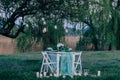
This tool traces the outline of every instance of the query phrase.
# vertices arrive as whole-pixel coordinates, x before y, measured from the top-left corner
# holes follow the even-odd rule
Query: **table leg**
[[[58,77],[59,75],[59,66],[60,58],[60,54],[57,54],[57,68],[56,73]]]

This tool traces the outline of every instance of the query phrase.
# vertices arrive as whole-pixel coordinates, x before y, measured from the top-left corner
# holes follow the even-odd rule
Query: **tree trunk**
[[[95,51],[99,50],[98,47],[98,41],[96,37],[94,37],[93,40],[94,49]]]
[[[118,50],[120,50],[120,25],[116,26],[118,27],[116,34],[116,43],[117,41],[116,48]],[[120,24],[120,23],[119,22],[119,24]]]
[[[110,52],[112,49],[112,44],[110,42],[108,49]]]
[[[117,17],[117,26],[115,27],[117,27],[116,31],[117,29],[116,34],[116,43],[117,41],[116,45],[116,49],[119,50],[120,50],[120,17]],[[118,11],[117,15],[119,15],[120,13]],[[116,18],[116,17],[115,16],[115,18]]]

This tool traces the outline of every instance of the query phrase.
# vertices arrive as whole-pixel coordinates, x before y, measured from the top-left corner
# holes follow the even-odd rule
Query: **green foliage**
[[[35,33],[37,33],[36,28],[33,28],[31,24],[29,23],[28,27],[29,25],[29,29],[27,26],[25,30],[26,34],[22,34],[16,39],[17,41],[17,46],[19,51],[22,52],[31,51],[32,45],[39,42],[40,41],[39,37],[40,38],[40,36],[38,37],[37,35],[39,35]],[[37,41],[36,39],[37,37]],[[39,30],[38,29],[38,31],[39,31]]]
[[[88,45],[89,47],[92,43],[90,38],[82,38],[84,39],[80,39],[76,45],[76,50],[92,50],[92,47],[88,48]]]
[[[47,47],[51,47],[55,49],[56,49],[56,46],[58,42],[63,42],[62,37],[64,37],[65,33],[64,34],[65,31],[64,30],[63,23],[60,21],[55,24],[55,21],[48,21],[47,24],[48,24],[46,28],[47,28],[47,32],[45,33],[43,33],[43,38],[42,36],[43,41],[42,39],[43,44],[43,48],[46,49]],[[56,29],[55,27],[56,25]]]
[[[86,11],[88,11],[84,13],[84,16],[87,16],[88,20],[89,21],[85,21],[81,19],[79,19],[79,20],[88,25],[90,28],[87,32],[89,36],[85,36],[83,33],[83,37],[86,38],[85,40],[89,38],[90,42],[89,44],[88,42],[88,46],[91,42],[94,46],[95,48],[95,45],[97,49],[97,46],[99,50],[110,47],[111,44],[111,47],[115,47],[120,49],[119,45],[120,43],[119,44],[120,40],[120,35],[119,37],[120,32],[119,23],[120,17],[119,13],[120,13],[117,7],[115,6],[113,6],[113,2],[115,1],[111,0],[107,0],[109,1],[103,0],[101,0],[97,2],[98,1],[93,0],[93,3],[92,0],[89,4],[88,3],[89,7]],[[78,46],[85,46],[83,45],[87,43],[86,42],[81,40],[79,41],[80,45]],[[78,16],[81,18],[81,15]],[[118,4],[118,2],[115,3]],[[83,19],[85,19],[84,17]],[[83,42],[84,44],[82,44]]]
[[[26,24],[27,24],[25,28],[25,30],[26,34],[21,34],[17,39],[17,44],[19,51],[25,52],[26,51],[31,51],[32,45],[35,44],[40,43],[40,41],[43,45],[43,49],[46,49],[47,47],[51,47],[55,48],[58,42],[64,41],[62,40],[62,36],[63,38],[65,34],[64,32],[64,29],[62,20],[57,21],[57,22],[53,19],[49,20],[45,19],[46,23],[47,24],[43,24],[43,22],[41,21],[42,20],[37,17],[39,16],[35,16],[32,20],[31,17],[29,21],[29,19],[25,19]],[[44,29],[46,29],[46,32],[44,32]],[[55,27],[56,25],[56,29]],[[24,43],[24,47],[23,45]]]
[[[30,36],[22,35],[17,38],[17,42],[18,50],[21,52],[30,51],[30,50],[32,46],[32,42],[31,44],[32,40],[32,37]]]

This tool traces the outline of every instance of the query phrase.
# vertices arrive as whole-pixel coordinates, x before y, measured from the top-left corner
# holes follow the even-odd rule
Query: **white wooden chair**
[[[73,62],[74,68],[73,66],[74,70],[74,74],[80,73],[81,75],[82,73],[82,69],[81,56],[82,52],[73,52]]]
[[[42,66],[41,67],[40,73],[45,72],[50,72],[54,73],[56,70],[55,71],[56,67],[55,68],[56,64],[56,60],[53,61],[49,55],[46,51],[42,52],[41,52],[43,56]]]

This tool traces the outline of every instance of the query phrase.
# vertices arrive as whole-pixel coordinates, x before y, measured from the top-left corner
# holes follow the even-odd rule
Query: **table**
[[[47,72],[54,73],[55,73],[57,77],[58,76],[63,75],[67,75],[72,76],[77,74],[78,73],[82,74],[82,70],[81,57],[82,52],[54,52],[50,51],[46,52],[48,51],[44,51],[42,52],[43,56],[43,59],[41,68],[40,73],[46,72],[49,73]]]

